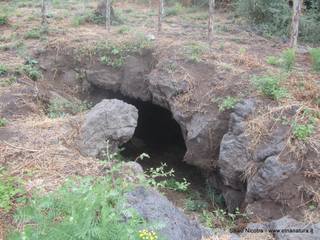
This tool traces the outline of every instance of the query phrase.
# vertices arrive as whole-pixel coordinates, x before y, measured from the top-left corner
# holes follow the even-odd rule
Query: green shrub
[[[239,101],[236,97],[228,96],[222,100],[219,104],[219,111],[221,111],[222,112],[226,110],[230,110],[234,108],[235,106]]]
[[[312,48],[314,49],[310,49],[309,52],[311,57],[313,69],[316,71],[320,71],[320,48]]]
[[[144,49],[149,48],[152,46],[150,41],[144,36],[137,35],[133,40],[122,43],[116,43],[109,41],[101,43],[99,43],[96,47],[96,52],[99,57],[100,55],[100,59],[101,63],[105,64],[114,68],[119,68],[123,66],[125,59],[128,55],[138,54]]]
[[[168,16],[175,16],[182,13],[184,9],[182,5],[181,4],[177,2],[174,6],[170,7],[165,10],[165,15]]]
[[[23,72],[31,79],[35,81],[39,79],[41,77],[41,73],[37,66],[34,64],[27,64],[29,63],[25,64],[22,68]]]
[[[188,190],[188,186],[191,184],[184,178],[183,177],[182,181],[178,181],[174,178],[171,178],[166,181],[165,188],[176,191],[181,192],[185,192]]]
[[[3,25],[9,24],[8,23],[8,17],[5,15],[0,15],[0,26]]]
[[[268,56],[266,60],[266,61],[268,64],[276,66],[280,64],[280,59],[278,57],[274,56]]]
[[[5,127],[7,125],[8,121],[4,118],[0,118],[0,127]]]
[[[291,125],[292,127],[293,136],[297,139],[300,140],[305,141],[314,133],[316,125],[316,118],[319,117],[319,113],[315,113],[314,111],[309,109],[305,109],[302,114],[301,116],[293,121]]]
[[[277,76],[263,76],[261,77],[254,77],[252,80],[252,81],[256,88],[264,94],[264,95],[269,97],[273,99],[274,100],[278,100],[282,98],[284,98],[288,96],[288,90],[280,86],[281,81],[281,77]]]
[[[154,226],[148,226],[142,218],[132,209],[126,207],[125,193],[131,189],[130,184],[118,178],[113,177],[118,168],[114,165],[109,174],[105,177],[100,177],[94,178],[88,177],[69,180],[61,187],[55,191],[45,196],[35,195],[29,200],[26,206],[19,208],[15,217],[18,223],[24,225],[21,232],[17,231],[9,234],[8,240],[27,239],[40,239],[45,240],[54,239],[93,240],[141,240],[140,236],[143,232],[152,232]],[[126,218],[125,216],[131,216]]]
[[[207,202],[204,201],[199,199],[188,198],[185,203],[185,207],[187,211],[198,212],[199,212],[207,208],[208,208],[208,206]]]
[[[13,203],[15,199],[18,195],[23,193],[23,192],[18,186],[17,188],[16,180],[12,177],[9,176],[5,174],[3,169],[1,167],[0,170],[0,211],[2,211],[6,212],[10,211],[13,205]]]
[[[283,52],[281,56],[281,66],[287,71],[289,71],[293,69],[295,63],[296,57],[295,50],[293,49],[288,49],[284,51]]]
[[[192,42],[194,43],[188,43],[184,48],[184,54],[187,58],[189,60],[196,63],[201,61],[202,54],[203,55],[208,49],[207,47],[200,43]]]
[[[8,71],[7,67],[3,64],[0,64],[0,76],[5,75]]]
[[[25,39],[40,39],[40,38],[42,34],[43,33],[41,29],[37,28],[34,28],[26,32],[25,37]]]

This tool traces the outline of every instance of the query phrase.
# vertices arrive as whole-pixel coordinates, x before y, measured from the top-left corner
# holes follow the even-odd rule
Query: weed
[[[281,77],[279,76],[273,76],[269,75],[271,76],[254,77],[252,81],[256,88],[264,94],[264,95],[269,97],[273,99],[274,100],[278,100],[282,98],[284,98],[288,96],[288,90],[280,86],[281,81]]]
[[[201,218],[205,225],[210,228],[218,227],[230,230],[236,227],[236,220],[240,218],[248,219],[248,214],[244,213],[241,213],[238,208],[237,208],[234,213],[229,213],[223,209],[217,209],[211,212],[204,210],[203,210]]]
[[[167,170],[164,169],[168,166],[164,163],[161,163],[161,166],[156,168],[150,168],[147,172],[147,182],[150,186],[158,188],[165,188],[167,184],[167,180],[159,180],[161,179],[174,176],[174,171],[173,169]]]
[[[8,121],[4,118],[0,118],[0,127],[5,127],[7,125]]]
[[[63,117],[69,114],[69,113],[74,115],[75,114],[88,110],[91,106],[92,105],[84,101],[76,102],[72,102],[62,98],[54,98],[50,103],[47,110],[47,114],[49,118],[56,118]]]
[[[0,15],[0,26],[3,25],[9,24],[8,23],[8,17],[5,15]]]
[[[25,39],[40,39],[42,35],[45,32],[42,29],[38,28],[34,28],[26,32],[25,37]]]
[[[28,64],[23,65],[22,69],[25,74],[31,79],[35,81],[39,79],[41,77],[41,73],[37,66],[34,64],[30,64],[26,63]]]
[[[119,34],[125,34],[129,32],[130,32],[130,27],[128,26],[122,26],[118,31]]]
[[[136,38],[131,41],[126,42],[122,43],[116,43],[108,41],[108,42],[98,44],[96,48],[96,51],[100,58],[101,63],[105,64],[114,68],[119,68],[123,66],[125,59],[128,55],[139,53],[144,49],[146,48],[150,48],[151,47],[151,43],[148,39],[143,36],[137,36]]]
[[[175,178],[172,178],[168,179],[165,185],[166,188],[172,190],[180,192],[186,192],[188,189],[188,187],[190,184],[185,178],[180,182],[174,179]]]
[[[278,57],[274,56],[268,56],[266,60],[267,63],[271,65],[278,66],[280,63],[280,59]]]
[[[239,101],[239,99],[235,97],[229,96],[228,96],[222,100],[219,104],[219,111],[224,112],[222,111],[229,110],[230,110],[234,108],[235,106]]]
[[[191,62],[196,62],[196,63],[201,61],[201,58],[204,53],[208,50],[207,47],[206,47],[202,44],[194,42],[195,43],[188,43],[184,48],[184,53],[188,60],[193,61]]]
[[[177,2],[176,4],[175,2],[175,5],[166,9],[165,14],[167,16],[174,16],[178,15],[182,13],[184,9],[182,5],[181,4]]]
[[[205,201],[197,199],[191,198],[187,198],[186,202],[185,203],[185,207],[187,211],[199,212],[207,208],[208,206],[208,205]]]
[[[293,69],[296,59],[295,49],[288,49],[283,51],[280,57],[272,56],[268,56],[266,60],[267,63],[271,65],[278,66],[282,67],[285,71],[290,71]]]
[[[0,86],[3,87],[11,86],[13,84],[17,81],[17,78],[15,76],[11,76],[8,78],[6,78],[0,81]]]
[[[296,54],[294,49],[288,49],[284,51],[283,52],[281,56],[281,66],[287,71],[289,71],[293,69],[295,62],[296,58]]]
[[[125,193],[132,189],[132,185],[129,184],[124,180],[114,178],[114,172],[118,171],[118,164],[116,164],[105,177],[91,177],[77,178],[73,180],[67,180],[63,186],[45,196],[42,196],[34,194],[24,207],[20,207],[17,211],[15,218],[18,223],[24,225],[24,230],[13,232],[9,235],[8,240],[19,239],[60,239],[64,239],[67,235],[69,239],[82,240],[80,239],[94,240],[107,239],[118,240],[127,239],[136,240],[140,239],[141,229],[151,229],[155,227],[147,225],[134,209],[127,208]],[[126,218],[124,221],[124,216],[131,216]]]
[[[309,52],[311,57],[313,69],[314,70],[319,72],[320,70],[320,48],[312,48],[314,49],[310,49]]]
[[[302,114],[299,118],[295,120],[291,123],[293,135],[296,139],[303,141],[305,141],[313,134],[315,130],[316,120],[316,115],[314,112],[307,109],[305,110],[304,110]]]
[[[0,76],[4,75],[8,72],[8,68],[3,64],[0,64]]]
[[[0,168],[0,209],[6,212],[10,211],[12,207],[14,199],[20,194],[23,193],[22,188],[21,190],[18,186],[17,188],[16,180],[12,177],[8,176],[4,171],[3,168]]]

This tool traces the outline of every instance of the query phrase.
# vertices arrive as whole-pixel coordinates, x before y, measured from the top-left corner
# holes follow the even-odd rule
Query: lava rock
[[[248,201],[260,199],[268,199],[269,193],[273,188],[277,186],[286,179],[292,174],[298,170],[298,166],[296,162],[292,161],[285,162],[280,160],[279,156],[271,156],[266,159],[263,165],[252,178],[249,179],[247,187],[247,197]]]
[[[88,156],[97,157],[102,156],[109,143],[110,151],[115,151],[119,145],[122,145],[131,139],[137,125],[138,111],[134,106],[119,100],[113,99],[111,100],[103,100],[95,106],[86,114],[84,122],[80,130],[78,145],[81,153]]]
[[[199,225],[196,221],[192,221],[184,214],[179,210],[165,197],[161,195],[161,194],[154,190],[143,187],[138,187],[130,193],[128,193],[126,197],[129,207],[134,209],[149,223],[159,223],[160,227],[159,234],[169,240],[197,240],[201,239],[210,235],[210,231],[206,229]]]
[[[115,91],[119,90],[121,83],[121,77],[119,73],[115,71],[110,68],[104,69],[105,67],[102,69],[91,69],[86,71],[86,78],[89,83],[97,87],[100,87],[104,89],[109,90]]]
[[[271,225],[270,223],[272,229],[280,230],[280,232],[276,232],[274,233],[276,240],[313,240],[320,239],[320,222],[316,224],[309,224],[300,222],[287,216],[286,216],[282,218],[271,222]],[[299,233],[293,232],[284,232],[289,230],[300,230],[307,231],[308,229],[308,232]]]

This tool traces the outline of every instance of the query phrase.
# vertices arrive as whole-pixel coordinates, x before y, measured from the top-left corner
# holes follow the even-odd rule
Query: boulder
[[[156,191],[152,189],[148,189],[144,187],[138,187],[129,193],[126,196],[129,207],[135,209],[147,222],[151,224],[153,223],[159,225],[160,229],[159,230],[160,235],[169,240],[199,240],[210,235],[210,231],[206,229],[201,226],[195,221],[190,220],[186,215],[179,210],[165,197]]]
[[[113,99],[111,100],[103,100],[95,106],[86,114],[84,122],[81,126],[78,143],[80,152],[85,155],[95,157],[101,157],[107,149],[108,143],[111,151],[115,151],[117,147],[125,143],[131,139],[137,125],[138,111],[135,107],[120,100]]]

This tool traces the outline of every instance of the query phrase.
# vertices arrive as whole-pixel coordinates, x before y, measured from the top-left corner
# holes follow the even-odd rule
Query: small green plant
[[[10,77],[3,79],[0,80],[0,86],[3,87],[11,86],[13,84],[17,81],[17,78],[14,76],[10,76]]]
[[[239,101],[239,99],[235,97],[229,96],[228,96],[222,100],[219,104],[219,111],[224,112],[222,111],[229,110],[230,110],[234,108],[235,106]]]
[[[219,228],[223,227],[222,228],[230,230],[236,227],[236,220],[241,218],[244,219],[248,220],[248,214],[244,213],[241,213],[239,209],[237,207],[234,213],[227,212],[226,210],[222,209],[215,209],[215,210],[211,212],[204,210],[203,209],[202,216],[202,221],[207,227],[212,228],[218,227]]]
[[[293,69],[296,59],[296,54],[294,49],[288,49],[284,51],[283,50],[281,57],[281,66],[287,71],[291,71]]]
[[[311,58],[313,69],[314,71],[318,71],[319,73],[320,69],[320,48],[312,48],[314,49],[310,49],[309,51]]]
[[[172,169],[168,170],[164,169],[168,166],[167,165],[166,163],[161,163],[161,166],[156,168],[150,168],[147,172],[147,182],[150,186],[158,188],[165,188],[167,184],[167,180],[161,180],[164,178],[173,177],[174,175],[174,170]]]
[[[171,179],[168,179],[165,185],[166,188],[172,190],[180,192],[186,192],[188,189],[188,187],[190,184],[184,177],[182,181],[180,181],[180,182],[173,178],[169,178]]]
[[[25,39],[40,39],[41,35],[42,37],[43,31],[39,28],[34,28],[26,32],[25,37]]]
[[[0,212],[1,210],[5,212],[6,212],[10,211],[13,205],[13,202],[18,195],[23,193],[23,192],[17,185],[16,180],[12,177],[9,176],[5,173],[3,168],[0,168]]]
[[[252,81],[256,88],[260,91],[266,96],[270,97],[274,100],[278,100],[282,98],[284,98],[288,96],[288,90],[280,86],[281,80],[281,76],[274,76],[268,75],[270,76],[253,77]]]
[[[167,16],[174,16],[178,15],[182,13],[184,9],[182,5],[179,3],[175,3],[175,5],[166,9],[165,14]]]
[[[300,117],[292,122],[291,126],[292,128],[293,136],[297,139],[303,141],[305,141],[314,133],[316,124],[316,114],[312,111],[308,109],[305,109]]]
[[[201,212],[203,210],[208,208],[208,204],[204,201],[199,199],[195,199],[191,197],[187,198],[185,203],[185,207],[187,211],[197,212]]]
[[[150,48],[151,46],[151,42],[144,36],[137,35],[136,38],[131,41],[126,42],[122,43],[116,43],[108,41],[103,43],[98,44],[96,48],[96,51],[100,58],[101,63],[105,64],[114,68],[119,68],[123,66],[125,59],[128,55],[136,54],[140,53],[143,49]]]
[[[7,125],[8,121],[4,118],[0,118],[0,127],[5,127]]]
[[[3,25],[9,24],[8,23],[8,17],[5,15],[0,15],[0,26]]]
[[[281,62],[279,58],[275,56],[268,56],[266,60],[267,63],[274,66],[278,66],[280,63]]]
[[[123,26],[119,28],[118,33],[121,34],[125,34],[129,32],[131,31],[129,30],[131,30],[129,26]]]
[[[3,64],[0,64],[0,76],[4,75],[8,72],[8,68]]]
[[[293,69],[296,59],[296,54],[294,49],[288,49],[283,51],[280,57],[272,56],[268,56],[266,60],[267,63],[274,66],[279,66],[283,68],[283,69],[287,71],[291,71]]]
[[[31,79],[35,81],[39,79],[41,76],[41,74],[39,70],[35,64],[25,64],[22,68],[24,73]]]
[[[184,53],[185,55],[188,59],[189,60],[196,63],[201,61],[201,58],[204,53],[208,50],[203,44],[197,43],[193,42],[195,43],[188,43],[184,48]]]
[[[153,226],[147,225],[144,220],[140,217],[136,211],[127,207],[125,195],[132,187],[125,181],[114,177],[114,174],[107,174],[107,176],[94,178],[90,177],[70,179],[61,187],[55,191],[44,196],[34,194],[24,207],[18,209],[15,218],[19,224],[23,224],[24,228],[20,231],[13,232],[9,235],[8,240],[21,239],[66,239],[83,240],[104,240],[108,239],[117,240],[121,240],[125,239],[132,240],[141,240],[141,229],[148,229],[148,232],[153,230]],[[151,236],[158,236],[155,231]],[[157,238],[145,238],[152,240]],[[127,218],[123,216],[131,216]]]
[[[47,115],[51,118],[56,118],[63,117],[69,114],[76,115],[74,114],[88,110],[91,106],[92,105],[85,101],[74,102],[61,98],[54,98],[50,103],[47,110]]]

